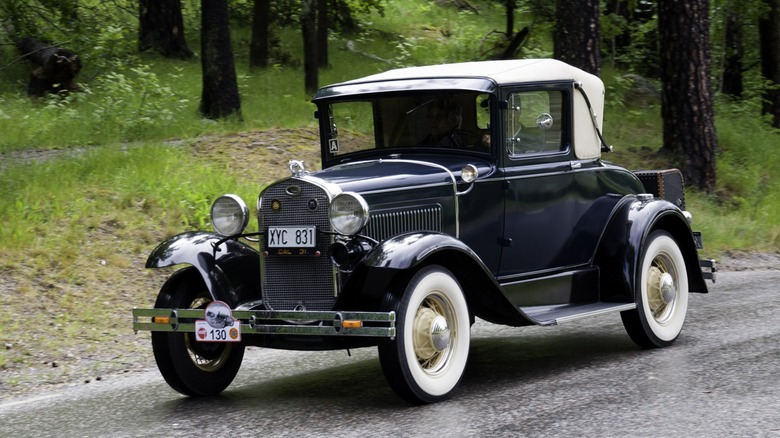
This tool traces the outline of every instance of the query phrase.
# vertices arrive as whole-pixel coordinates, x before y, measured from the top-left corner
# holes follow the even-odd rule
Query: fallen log
[[[80,57],[72,51],[48,44],[31,37],[25,37],[18,41],[17,45],[24,56],[35,66],[31,73],[28,89],[28,95],[38,97],[42,96],[47,93],[58,93],[62,91],[78,91],[80,88],[75,80],[82,67]]]

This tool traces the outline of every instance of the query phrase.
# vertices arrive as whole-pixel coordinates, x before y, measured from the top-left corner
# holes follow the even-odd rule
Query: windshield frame
[[[456,88],[438,88],[410,89],[404,88],[391,92],[350,94],[346,93],[316,100],[318,107],[317,115],[320,127],[321,155],[323,168],[350,161],[424,153],[462,153],[484,157],[491,154],[495,111],[497,107],[496,95],[488,93],[482,87]],[[433,129],[431,118],[435,113],[434,108],[442,98],[452,99],[458,108],[457,129],[447,130],[449,136],[456,139],[445,143],[429,139],[423,144],[424,134]],[[366,113],[370,113],[370,125],[361,127],[363,131],[348,128],[345,118],[339,119],[339,111],[333,110],[366,102],[372,106],[355,115],[355,119],[365,117]],[[364,136],[364,140],[355,143],[371,142],[370,147],[361,149],[343,142],[356,132],[357,136]],[[398,140],[399,132],[404,133],[404,139]],[[406,81],[392,81],[395,85]]]

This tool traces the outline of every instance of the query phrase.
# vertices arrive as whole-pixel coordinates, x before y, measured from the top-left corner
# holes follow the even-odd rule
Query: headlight
[[[333,230],[340,234],[351,236],[356,234],[368,223],[369,211],[367,203],[360,195],[350,192],[345,192],[336,196],[330,205],[329,216]]]
[[[220,197],[212,204],[211,211],[211,219],[212,225],[216,233],[225,236],[229,236],[241,233],[247,225],[248,221],[248,209],[246,204],[239,196],[228,194]]]

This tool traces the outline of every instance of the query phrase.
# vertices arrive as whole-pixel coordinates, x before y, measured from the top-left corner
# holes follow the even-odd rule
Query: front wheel
[[[402,398],[413,403],[431,403],[448,398],[459,382],[465,369],[470,345],[470,323],[467,303],[458,282],[448,270],[438,266],[429,266],[417,272],[411,279],[400,297],[389,295],[386,301],[387,308],[395,311],[397,315],[395,339],[380,343],[378,350],[382,369],[392,389]]]
[[[207,343],[195,341],[195,333],[152,332],[152,346],[157,365],[166,382],[176,391],[189,396],[208,396],[218,394],[230,385],[239,370],[244,355],[244,345],[240,343]],[[193,275],[172,277],[162,289],[155,304],[155,308],[172,308],[187,309],[205,308],[212,300],[201,279]]]
[[[665,347],[672,344],[681,332],[685,320],[688,304],[688,281],[686,268],[682,253],[674,239],[666,231],[654,231],[648,238],[643,253],[636,289],[636,309],[620,313],[623,323],[632,340],[638,345],[645,348]]]

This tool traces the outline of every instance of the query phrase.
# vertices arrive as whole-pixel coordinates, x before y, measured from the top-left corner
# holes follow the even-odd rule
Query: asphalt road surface
[[[474,327],[471,357],[463,382],[451,400],[429,406],[410,406],[396,397],[384,382],[375,349],[355,350],[350,358],[345,352],[299,352],[249,349],[236,381],[219,398],[189,399],[171,391],[155,368],[135,375],[110,376],[95,384],[69,387],[0,403],[0,437],[207,436],[211,437],[274,436],[403,437],[497,436],[660,437],[780,436],[780,326],[779,271],[721,273],[709,295],[692,294],[686,326],[676,344],[666,349],[642,350],[634,346],[623,329],[617,314],[576,321],[558,327],[507,328],[479,322]]]

